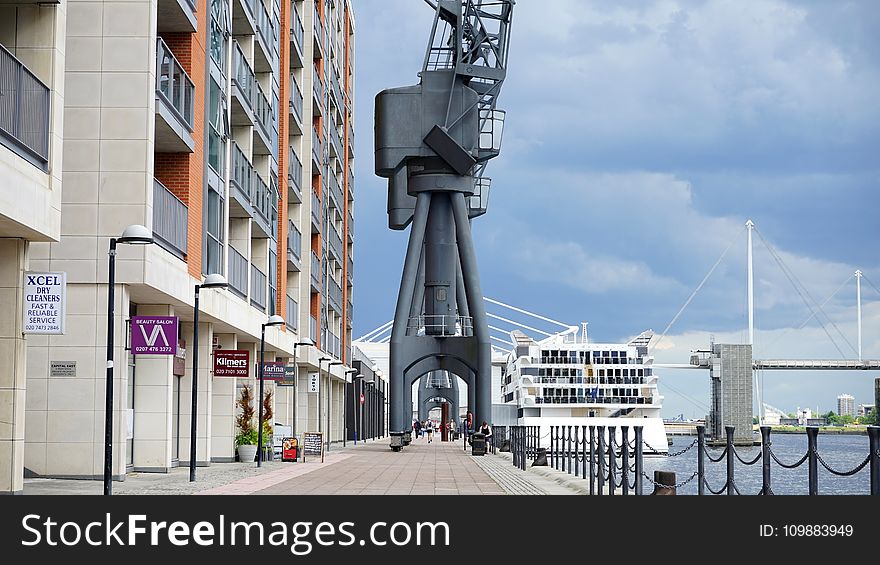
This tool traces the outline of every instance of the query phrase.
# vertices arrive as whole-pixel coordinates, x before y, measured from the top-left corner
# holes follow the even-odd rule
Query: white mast
[[[863,274],[861,270],[857,270],[855,273],[857,284],[857,316],[858,338],[858,358],[860,362],[862,359],[862,326],[861,303],[861,279]]]
[[[753,220],[748,220],[746,224],[748,240],[747,247],[747,269],[748,301],[748,344],[753,346],[754,332],[754,325],[753,316],[754,310],[753,297],[753,250],[752,233],[754,226]]]

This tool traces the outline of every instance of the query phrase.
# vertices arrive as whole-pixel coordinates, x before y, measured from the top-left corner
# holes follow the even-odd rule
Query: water
[[[823,460],[836,471],[850,471],[864,461],[869,452],[869,438],[865,435],[820,435],[818,437],[818,451]],[[869,464],[852,477],[838,477],[833,475],[818,462],[818,487],[820,495],[866,495],[870,493]],[[771,457],[771,488],[775,495],[808,495],[808,461],[792,471],[781,467]],[[644,458],[645,473],[652,478],[655,470],[672,471],[676,473],[676,482],[682,482],[697,470],[697,447],[695,446],[678,457],[648,456]],[[801,460],[807,449],[807,434],[776,434],[772,436],[772,450],[780,460],[789,465]],[[754,465],[746,466],[735,459],[735,482],[742,495],[755,495],[760,492],[762,484],[762,464],[760,458]],[[723,486],[726,479],[726,458],[714,464],[705,457],[706,479],[713,490],[717,491]],[[674,436],[668,452],[675,453],[687,447],[697,438],[689,436]],[[761,446],[751,447],[738,447],[737,451],[744,461],[752,461],[761,451]],[[697,495],[697,478],[677,490],[677,494]],[[709,454],[716,459],[722,454],[724,448],[709,448]],[[644,491],[646,495],[653,490],[653,485],[644,479]]]

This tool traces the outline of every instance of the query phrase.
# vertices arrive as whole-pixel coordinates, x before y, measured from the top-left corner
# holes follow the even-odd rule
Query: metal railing
[[[154,179],[153,204],[153,233],[159,245],[173,254],[181,258],[186,257],[188,238],[188,207],[176,196],[163,185],[158,179]]]
[[[291,92],[291,96],[289,104],[295,116],[301,124],[303,121],[303,109],[304,99],[300,87],[292,74],[290,82],[293,87]]]
[[[311,255],[310,274],[312,282],[314,283],[316,287],[320,288],[321,274],[321,262],[317,255],[316,255],[314,251],[311,251]]]
[[[276,49],[275,32],[274,23],[265,6],[261,0],[250,0],[251,10],[254,17],[256,29],[266,48],[270,61],[276,61],[278,54]]]
[[[317,7],[317,3],[315,3],[315,6],[313,19],[313,23],[315,42],[318,46],[321,54],[323,54],[324,48],[324,30],[323,23],[320,17]]]
[[[339,78],[334,68],[332,69],[330,74],[331,78],[331,89],[336,100],[338,107],[344,105],[345,100],[342,91],[340,87]]]
[[[341,261],[343,257],[342,245],[342,241],[340,236],[335,227],[331,226],[328,235],[328,243],[331,250],[336,254],[337,258]]]
[[[298,329],[299,310],[297,302],[287,294],[286,299],[286,313],[285,320],[287,327],[294,330]]]
[[[343,193],[342,189],[335,172],[331,171],[330,174],[330,180],[329,184],[331,192],[337,203],[338,207],[342,210],[344,206],[345,202],[343,198]],[[330,131],[333,131],[332,127]]]
[[[331,277],[328,281],[328,295],[331,306],[333,306],[341,315],[342,309],[342,290],[339,284]]]
[[[288,233],[288,250],[298,262],[301,258],[302,234],[293,222],[292,220],[289,220]]]
[[[412,331],[419,333],[430,329],[433,331],[440,329],[443,335],[461,335],[466,336],[473,335],[473,318],[462,316],[427,315],[408,318],[407,331]],[[448,323],[451,317],[455,319],[454,325]]]
[[[233,247],[229,245],[229,278],[230,288],[243,298],[247,297],[248,289],[248,262],[246,258]]]
[[[266,309],[267,277],[256,265],[251,264],[251,303],[258,308],[262,310]]]
[[[264,220],[268,223],[272,215],[272,205],[271,201],[272,195],[272,191],[269,186],[258,174],[253,174],[253,186],[254,186],[252,202],[256,211],[261,215]]]
[[[313,91],[315,98],[318,103],[320,108],[324,108],[324,95],[325,93],[323,81],[317,70],[317,66],[313,70]]]
[[[344,154],[344,146],[341,139],[337,128],[335,124],[330,123],[328,126],[330,131],[331,147],[335,149],[335,156],[341,159]]]
[[[243,95],[244,99],[254,116],[256,123],[270,142],[272,138],[273,109],[271,103],[257,80],[253,70],[247,61],[239,43],[236,40],[233,58],[233,80]]]
[[[321,142],[317,131],[313,125],[312,132],[312,155],[315,163],[319,164],[323,163],[322,154],[323,156],[323,146]]]
[[[302,192],[302,182],[303,166],[292,146],[289,149],[289,160],[288,164],[289,180],[299,194]]]
[[[320,226],[321,222],[321,204],[320,200],[315,192],[313,187],[311,191],[311,215],[313,220]]]
[[[304,53],[304,27],[300,16],[294,6],[294,2],[291,2],[291,11],[293,15],[291,19],[291,36],[298,47],[300,53]]]
[[[191,132],[193,128],[195,86],[165,42],[158,37],[156,54],[157,58],[156,91],[187,127]]]
[[[253,187],[253,179],[255,172],[251,164],[240,148],[237,143],[232,143],[232,182],[246,198],[250,203]]]
[[[316,343],[317,337],[317,321],[314,316],[310,316],[309,336],[312,341]]]
[[[4,47],[0,44],[0,139],[18,153],[23,151],[44,166],[48,164],[50,89],[32,73],[26,66]]]

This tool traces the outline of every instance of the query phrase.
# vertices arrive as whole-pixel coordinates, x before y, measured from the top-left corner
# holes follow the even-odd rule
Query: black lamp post
[[[331,440],[330,439],[330,426],[332,407],[330,404],[331,397],[332,375],[330,371],[332,366],[343,365],[345,364],[340,361],[333,361],[327,365],[328,379],[328,391],[327,423],[327,433],[326,450],[329,452]]]
[[[112,495],[112,463],[113,419],[114,334],[115,270],[115,261],[117,244],[140,245],[153,244],[153,234],[149,229],[141,225],[129,225],[123,232],[120,238],[110,238],[108,276],[108,304],[106,378],[105,419],[105,441],[103,485],[104,495]]]
[[[359,395],[356,395],[355,386],[356,377],[352,376],[352,398],[354,403],[353,406],[353,416],[355,417],[354,440],[356,446],[357,444],[358,431],[357,427],[358,417],[357,419],[359,400]],[[344,421],[343,447],[346,446],[348,428],[347,415],[347,406],[349,394],[344,393],[343,413]],[[360,372],[355,369],[350,369],[345,371],[346,375],[356,375]],[[344,391],[347,387],[347,381],[344,385]]]
[[[259,416],[258,439],[258,445],[257,466],[261,467],[263,456],[263,406],[264,384],[264,363],[265,331],[267,326],[280,326],[285,324],[284,319],[278,315],[272,315],[261,327],[260,361],[259,366]]]
[[[319,358],[318,389],[318,404],[316,412],[318,422],[317,423],[318,430],[322,432],[322,422],[323,404],[321,401],[322,396],[321,392],[323,388],[322,380],[323,382],[322,369],[321,364],[325,361],[332,361],[332,358],[326,357]]]
[[[227,288],[229,284],[226,278],[218,274],[208,274],[202,284],[194,285],[194,320],[192,386],[190,446],[190,467],[189,478],[190,482],[194,482],[196,478],[197,412],[198,374],[199,340],[199,306],[200,288]]]
[[[298,405],[298,375],[297,352],[297,348],[300,346],[313,346],[314,342],[309,339],[305,339],[305,340],[295,343],[293,353],[294,377],[294,398],[293,405],[294,403],[293,419],[291,428],[293,437],[296,437],[296,420]]]

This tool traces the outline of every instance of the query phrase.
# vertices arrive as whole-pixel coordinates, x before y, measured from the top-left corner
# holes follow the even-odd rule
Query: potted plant
[[[263,440],[262,444],[264,449],[264,460],[274,460],[274,447],[273,438],[274,434],[272,400],[272,390],[265,392],[263,403]]]
[[[236,424],[238,432],[235,438],[235,444],[237,448],[239,460],[242,462],[251,462],[255,461],[258,440],[257,431],[253,424],[254,410],[252,404],[252,393],[249,384],[244,384],[241,389],[237,405],[240,409],[240,413],[236,418]]]

